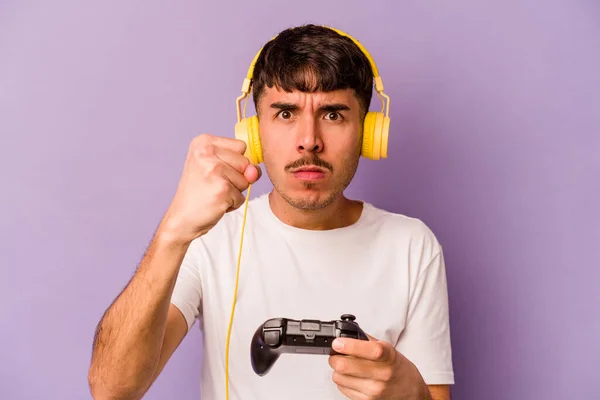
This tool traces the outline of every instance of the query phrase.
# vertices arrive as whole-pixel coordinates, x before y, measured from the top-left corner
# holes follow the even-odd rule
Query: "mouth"
[[[295,178],[303,180],[316,181],[324,179],[326,175],[326,171],[321,168],[313,166],[304,166],[290,171]]]

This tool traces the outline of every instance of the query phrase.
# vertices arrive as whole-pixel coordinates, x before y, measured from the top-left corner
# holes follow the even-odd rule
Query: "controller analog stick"
[[[344,314],[341,316],[341,320],[345,321],[349,321],[351,322],[355,321],[356,317],[354,315],[350,314]]]

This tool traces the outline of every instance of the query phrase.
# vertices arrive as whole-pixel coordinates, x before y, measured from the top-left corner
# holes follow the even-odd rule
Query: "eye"
[[[292,116],[292,115],[291,111],[287,110],[281,110],[277,115],[277,117],[287,120],[291,118]]]
[[[341,119],[342,119],[342,115],[337,112],[331,112],[327,114],[326,119],[328,119],[334,121]]]

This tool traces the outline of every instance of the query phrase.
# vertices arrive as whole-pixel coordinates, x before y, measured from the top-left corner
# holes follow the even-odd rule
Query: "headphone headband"
[[[358,47],[368,60],[371,66],[373,78],[373,83],[377,96],[381,99],[382,107],[380,112],[366,110],[363,121],[361,151],[361,155],[367,158],[377,160],[381,158],[387,158],[388,139],[390,120],[389,115],[390,99],[383,91],[383,84],[376,65],[373,59],[364,46],[351,36],[334,28],[323,26],[350,40]],[[242,140],[246,143],[246,150],[245,154],[253,163],[260,163],[263,159],[259,129],[258,114],[246,119],[245,110],[249,95],[252,90],[252,84],[255,65],[264,47],[264,46],[255,54],[243,82],[241,95],[236,99],[237,115],[237,122],[235,126],[235,135],[237,139]],[[241,101],[246,100],[242,114]],[[269,42],[278,37],[274,36]]]
[[[373,74],[375,90],[380,94],[384,89],[383,82],[379,74],[377,66],[367,49],[357,40],[350,35],[336,28],[325,26],[327,28],[339,34],[352,40],[367,58],[371,66]],[[249,94],[250,90],[250,86],[253,76],[255,64],[264,47],[261,47],[254,57],[250,65],[242,86],[242,92],[245,94]],[[278,36],[274,36],[270,41],[274,40]]]

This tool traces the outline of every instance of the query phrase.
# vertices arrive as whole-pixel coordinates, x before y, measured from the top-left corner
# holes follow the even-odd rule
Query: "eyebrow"
[[[331,104],[322,105],[319,109],[322,111],[329,112],[350,110],[350,107],[348,105],[341,103],[335,103]],[[273,102],[269,107],[273,109],[294,111],[299,109],[298,105],[293,103],[279,102]]]
[[[270,105],[270,108],[274,109],[283,110],[295,110],[299,109],[299,106],[295,104],[291,103],[279,102],[275,102]]]

